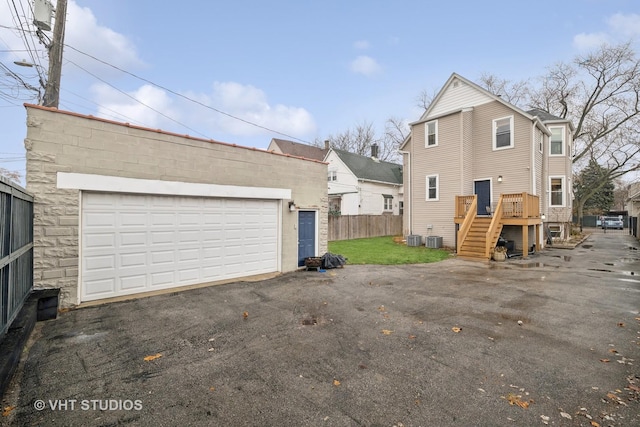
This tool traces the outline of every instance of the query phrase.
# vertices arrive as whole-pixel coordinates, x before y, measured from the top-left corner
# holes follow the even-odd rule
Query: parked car
[[[602,221],[602,223],[601,227],[604,229],[618,229],[622,230],[624,226],[622,220],[617,217],[604,217]]]

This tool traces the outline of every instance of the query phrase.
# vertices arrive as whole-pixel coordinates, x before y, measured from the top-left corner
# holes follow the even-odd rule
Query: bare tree
[[[539,78],[537,86],[526,82],[513,83],[490,75],[483,75],[481,82],[489,91],[503,96],[505,100],[525,108],[538,108],[570,121],[575,125],[573,162],[575,171],[581,170],[595,159],[606,171],[597,182],[591,183],[588,189],[576,192],[575,206],[580,219],[586,201],[608,182],[615,180],[633,171],[640,170],[640,61],[629,43],[615,46],[606,45],[586,54],[577,56],[572,62],[560,62],[550,67],[545,75]]]
[[[312,144],[319,147],[324,147],[324,140],[329,140],[331,147],[349,152],[366,156],[371,156],[371,146],[375,144],[378,146],[378,159],[390,162],[398,162],[400,158],[398,151],[399,146],[406,136],[408,132],[408,128],[401,119],[391,117],[385,124],[384,135],[378,136],[371,122],[362,122],[353,127],[335,135],[331,135],[322,141],[316,139]]]
[[[479,83],[492,93],[501,97],[508,102],[515,105],[520,105],[527,102],[529,95],[530,82],[526,80],[515,82],[505,79],[489,73],[483,73],[479,79]]]
[[[21,176],[20,172],[6,169],[7,168],[0,167],[0,176],[1,176],[15,183],[20,183]]]
[[[604,45],[592,52],[576,57],[572,63],[560,63],[550,68],[539,89],[532,92],[530,102],[531,106],[544,109],[557,116],[571,120],[575,125],[573,162],[576,169],[582,169],[591,159],[596,159],[608,172],[602,176],[602,181],[595,184],[593,190],[596,191],[604,185],[640,168],[640,61],[629,43],[615,46]],[[587,191],[575,200],[578,217],[582,218],[584,205],[592,193]]]
[[[438,91],[434,90],[429,91],[425,89],[416,97],[416,107],[424,109],[426,111],[437,95]]]

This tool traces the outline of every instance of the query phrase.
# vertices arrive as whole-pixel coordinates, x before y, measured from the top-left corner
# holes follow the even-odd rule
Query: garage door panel
[[[94,193],[83,193],[82,214],[82,286],[81,297],[84,301],[225,279],[241,277],[247,275],[277,271],[278,203],[272,201]]]
[[[144,291],[146,288],[147,278],[147,274],[137,274],[139,275],[122,276],[120,282],[122,290],[130,291],[135,290],[139,290]]]
[[[120,247],[145,247],[147,240],[147,233],[143,231],[135,231],[131,232],[119,232],[120,242]]]
[[[166,285],[175,285],[174,271],[166,271],[164,272],[156,272],[150,274],[150,285],[152,288],[169,287]]]

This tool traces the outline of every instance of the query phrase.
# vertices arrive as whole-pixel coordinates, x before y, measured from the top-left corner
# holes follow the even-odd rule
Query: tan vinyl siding
[[[463,153],[461,154],[462,158],[462,181],[459,195],[468,195],[473,194],[473,180],[474,168],[473,145],[473,110],[463,111],[462,114],[461,127],[463,132],[461,137]]]
[[[550,207],[549,193],[545,193],[545,203],[548,207],[547,220],[551,222],[566,222],[571,221],[572,202],[571,197],[572,175],[571,170],[572,166],[571,157],[571,135],[567,126],[557,125],[551,127],[564,127],[564,155],[560,156],[549,156],[549,138],[546,138],[547,160],[548,166],[545,177],[546,182],[545,187],[550,190],[549,177],[564,177],[564,184],[563,193],[565,207]]]
[[[455,246],[455,225],[453,221],[452,208],[455,202],[455,195],[459,194],[461,176],[460,171],[460,140],[461,120],[460,113],[438,118],[438,146],[424,148],[425,134],[423,124],[413,125],[413,140],[415,144],[413,149],[412,196],[413,203],[412,218],[412,233],[424,236],[431,235],[442,236],[444,246]],[[427,192],[426,179],[430,175],[438,175],[438,201],[426,201]],[[429,224],[432,228],[428,229]]]
[[[530,167],[531,145],[531,121],[513,110],[496,101],[474,108],[473,130],[474,140],[474,179],[493,178],[495,183],[500,174],[503,178],[503,182],[494,186],[494,195],[496,199],[502,193],[531,192]],[[513,148],[493,150],[493,120],[513,115]]]

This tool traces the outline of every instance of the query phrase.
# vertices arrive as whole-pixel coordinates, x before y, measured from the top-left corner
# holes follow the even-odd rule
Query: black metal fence
[[[25,189],[0,176],[0,342],[29,295],[33,285],[33,197],[27,193]]]

